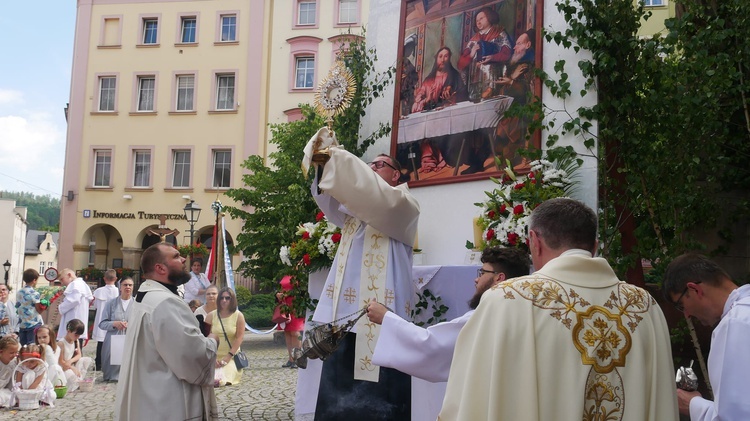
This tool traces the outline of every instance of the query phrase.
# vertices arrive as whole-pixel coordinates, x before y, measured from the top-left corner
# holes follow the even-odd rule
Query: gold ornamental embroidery
[[[605,308],[598,306],[592,306],[584,313],[578,313],[576,323],[573,329],[573,341],[576,349],[580,352],[583,364],[592,366],[597,373],[609,373],[616,367],[621,367],[625,365],[626,356],[631,347],[631,337],[626,328],[622,325],[620,317],[613,315]]]
[[[548,310],[550,315],[571,331],[573,344],[581,356],[582,364],[590,367],[585,387],[583,421],[621,420],[623,416],[623,406],[625,399],[622,380],[617,368],[625,366],[627,356],[632,346],[631,334],[643,319],[641,314],[648,312],[651,306],[656,305],[655,300],[643,290],[629,284],[620,282],[603,305],[593,305],[582,297],[572,288],[567,289],[556,280],[537,274],[501,283],[494,287],[502,289],[504,299],[516,299],[517,295],[532,302],[535,307]]]
[[[614,420],[621,419],[623,415],[622,408],[624,401],[624,390],[621,377],[617,371],[607,374],[600,374],[592,370],[589,373],[586,384],[584,413],[582,419],[584,421],[593,421]]]

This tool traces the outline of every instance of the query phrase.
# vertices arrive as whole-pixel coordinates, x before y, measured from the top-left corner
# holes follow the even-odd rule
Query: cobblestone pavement
[[[280,367],[288,359],[285,345],[274,342],[273,335],[258,335],[246,333],[242,348],[248,356],[249,367],[244,370],[242,384],[217,388],[216,393],[220,419],[229,421],[242,420],[294,420],[294,399],[298,370]],[[92,392],[77,391],[55,401],[55,408],[44,407],[39,409],[26,411],[0,409],[0,420],[113,420],[116,387],[114,383],[101,383],[101,373],[97,373],[95,385]],[[84,354],[93,357],[97,346],[93,341],[84,348]]]

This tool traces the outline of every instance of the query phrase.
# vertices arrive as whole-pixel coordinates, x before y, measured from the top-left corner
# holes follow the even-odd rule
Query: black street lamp
[[[183,208],[186,219],[190,225],[190,245],[193,246],[194,236],[194,226],[198,219],[200,215],[201,209],[197,204],[195,204],[194,200],[190,200],[190,202]],[[191,264],[192,262],[192,256],[191,258]]]
[[[7,258],[6,261],[3,265],[5,272],[4,278],[6,286],[7,286],[9,278],[9,272],[11,265],[11,264]]]

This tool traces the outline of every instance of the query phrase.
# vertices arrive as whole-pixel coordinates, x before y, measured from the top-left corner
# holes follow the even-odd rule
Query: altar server
[[[597,249],[597,215],[583,203],[567,198],[546,200],[534,210],[529,219],[530,251],[536,273],[500,283],[485,293],[478,307],[459,335],[450,372],[440,420],[563,420],[676,421],[678,417],[669,332],[665,319],[654,298],[641,288],[620,281],[605,259],[591,257]]]
[[[750,420],[750,402],[747,398],[747,385],[750,378],[750,362],[747,357],[747,352],[750,348],[750,285],[737,286],[726,271],[704,256],[696,254],[687,254],[677,258],[668,266],[664,280],[664,294],[687,317],[693,316],[706,326],[716,326],[713,331],[711,341],[711,351],[708,358],[708,373],[714,396],[712,400],[702,398],[700,393],[677,390],[680,413],[687,415],[694,421],[723,420]]]
[[[382,366],[391,367],[413,376],[432,382],[443,382],[447,381],[454,349],[459,332],[469,319],[478,305],[483,293],[498,283],[513,278],[529,274],[530,262],[528,256],[524,251],[514,248],[488,247],[483,250],[481,258],[482,266],[477,272],[475,281],[476,292],[469,301],[470,310],[460,317],[425,328],[420,327],[403,319],[387,309],[382,304],[372,301],[368,306],[367,315],[370,320],[382,325],[380,336],[373,358],[373,363]]]

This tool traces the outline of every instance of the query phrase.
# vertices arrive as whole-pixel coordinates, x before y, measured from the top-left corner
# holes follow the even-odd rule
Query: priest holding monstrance
[[[373,299],[389,307],[401,317],[407,317],[413,290],[411,283],[412,251],[416,235],[420,207],[405,185],[398,185],[401,174],[397,161],[386,155],[380,155],[368,164],[339,146],[330,125],[331,117],[345,105],[353,90],[353,81],[344,67],[337,63],[327,79],[323,81],[316,99],[319,111],[329,117],[329,126],[320,129],[306,146],[303,167],[314,166],[316,173],[311,190],[318,205],[332,223],[342,228],[342,238],[313,317],[314,322],[341,324],[357,319],[356,324],[343,337],[338,347],[324,362],[315,416],[315,420],[410,420],[410,377],[399,371],[372,365],[372,355],[378,338],[379,326],[360,315],[367,303]]]

